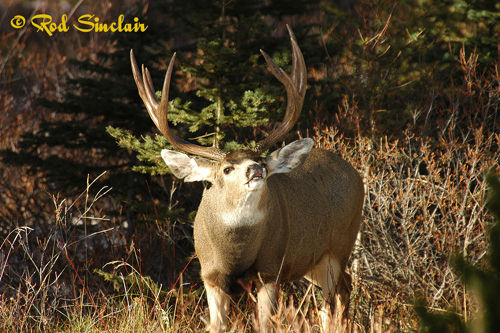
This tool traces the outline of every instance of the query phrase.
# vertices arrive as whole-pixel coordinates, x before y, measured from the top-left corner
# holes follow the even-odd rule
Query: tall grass
[[[487,251],[485,233],[489,216],[484,207],[484,172],[498,165],[498,153],[491,149],[500,145],[499,134],[485,135],[483,129],[474,130],[467,142],[442,137],[436,142],[408,134],[402,139],[382,138],[376,141],[363,136],[350,140],[331,127],[316,131],[315,138],[318,146],[338,153],[348,160],[363,174],[367,191],[362,230],[352,260],[351,270],[354,286],[350,309],[354,332],[407,330],[416,326],[413,304],[417,298],[424,297],[433,309],[456,309],[465,319],[473,316],[478,306],[459,283],[449,264],[451,254],[460,250],[473,263],[479,263]],[[79,199],[86,201],[88,208],[76,213],[66,201],[54,201],[54,219],[50,232],[40,239],[36,229],[24,226],[15,229],[3,242],[0,249],[2,256],[0,275],[1,296],[0,307],[0,330],[12,331],[51,330],[80,331],[136,331],[140,329],[147,332],[198,331],[205,326],[208,315],[203,289],[191,276],[184,281],[183,271],[179,274],[175,285],[167,287],[155,284],[150,278],[141,274],[141,253],[131,244],[126,245],[133,260],[112,260],[98,272],[85,271],[89,259],[106,249],[95,244],[103,241],[115,247],[109,240],[116,230],[75,231],[75,221],[99,220],[91,215],[93,198],[102,199],[102,190],[90,195],[90,184]],[[283,289],[273,322],[279,331],[319,331],[318,308],[320,295],[310,286],[302,282]],[[233,299],[230,315],[231,331],[246,331],[255,326],[255,297],[249,292]],[[197,270],[191,266],[184,270]],[[86,250],[87,257],[81,257]]]
[[[317,146],[336,152],[352,163],[363,176],[366,188],[363,225],[350,265],[353,284],[350,313],[353,332],[380,332],[418,329],[413,307],[416,298],[424,298],[433,310],[455,309],[464,319],[475,317],[478,307],[474,299],[461,284],[448,263],[453,253],[461,252],[473,263],[482,264],[487,248],[485,232],[490,218],[484,207],[484,175],[487,170],[499,167],[500,135],[498,131],[499,81],[498,63],[483,71],[478,70],[478,55],[463,48],[458,55],[457,67],[461,70],[462,80],[430,82],[429,99],[410,109],[412,123],[405,124],[406,131],[397,136],[372,135],[370,129],[381,113],[356,100],[377,98],[388,92],[391,99],[397,90],[376,91],[379,81],[375,80],[364,96],[344,96],[343,102],[331,123],[317,125],[314,137]],[[195,332],[204,329],[208,319],[208,311],[195,256],[175,254],[171,230],[164,232],[172,239],[160,240],[154,226],[145,226],[131,235],[125,234],[118,219],[109,219],[102,207],[116,208],[106,194],[108,189],[95,190],[90,181],[79,197],[63,199],[44,193],[43,180],[28,174],[25,169],[1,168],[0,189],[0,295],[0,331],[11,332],[51,331],[74,332]],[[25,35],[7,35],[0,42],[7,44],[14,42],[11,50],[1,61],[0,107],[3,111],[0,121],[0,147],[14,147],[21,131],[34,130],[40,117],[33,101],[40,96],[57,97],[65,86],[59,75],[66,70],[62,39],[52,41],[61,50],[55,57],[29,52]],[[277,312],[271,321],[279,332],[318,332],[321,296],[314,287],[302,281],[289,286],[281,286]],[[250,290],[232,299],[230,314],[230,331],[252,331],[255,327],[255,297]],[[78,36],[66,35],[78,57],[112,47],[96,37],[87,45],[78,42]],[[358,75],[364,82],[366,74],[384,76],[395,68],[379,66]],[[373,41],[379,41],[390,27],[388,18],[381,31]],[[108,12],[104,5],[93,9],[96,14]],[[166,274],[173,283],[165,283]],[[27,57],[15,57],[26,52]]]
[[[371,327],[370,315],[381,311],[385,329],[407,329],[414,326],[413,302],[420,297],[424,297],[433,309],[456,309],[465,319],[477,310],[477,306],[461,285],[449,265],[449,260],[453,252],[463,252],[471,262],[479,263],[487,251],[485,231],[487,227],[488,214],[484,207],[484,173],[492,167],[498,167],[498,153],[492,153],[491,147],[500,144],[498,135],[491,134],[485,137],[481,129],[476,130],[472,135],[475,140],[470,144],[457,141],[443,141],[433,145],[430,140],[409,135],[402,139],[381,138],[378,142],[361,137],[349,142],[333,129],[326,129],[316,134],[320,146],[337,152],[349,160],[364,174],[367,193],[364,210],[364,222],[353,260],[353,272],[356,277],[352,303],[357,323],[362,327]]]

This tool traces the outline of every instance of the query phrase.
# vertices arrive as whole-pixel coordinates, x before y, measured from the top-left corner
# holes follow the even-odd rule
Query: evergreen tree
[[[284,29],[284,24],[279,21],[286,15],[301,15],[317,8],[317,3],[308,1],[297,2],[291,8],[276,0],[267,5],[259,1],[195,1],[189,2],[173,1],[163,3],[172,20],[172,34],[176,36],[168,58],[163,61],[168,62],[172,52],[177,51],[177,67],[182,73],[180,79],[172,78],[172,82],[177,82],[177,91],[169,92],[173,99],[169,104],[169,120],[183,136],[200,144],[217,146],[229,151],[243,146],[252,146],[258,137],[263,137],[282,116],[284,111],[281,98],[283,87],[270,75],[258,49],[265,49],[283,69],[289,70],[291,61],[290,44],[288,38],[279,38],[273,31],[279,26]],[[163,148],[168,148],[169,144],[159,135],[154,138],[146,137],[144,141],[139,140],[128,131],[110,126],[108,132],[115,137],[121,146],[138,152],[138,159],[146,164],[134,167],[136,171],[154,174],[163,174],[169,172],[159,157],[159,151]],[[307,62],[308,55],[320,53],[318,43],[308,42],[306,36],[311,30],[312,25],[294,24],[294,29]],[[146,63],[141,57],[136,57],[139,63]],[[161,81],[154,86],[161,89]]]
[[[150,131],[156,132],[139,98],[130,69],[129,51],[133,48],[137,61],[148,65],[156,87],[161,87],[165,66],[174,50],[178,52],[176,71],[181,74],[172,78],[169,118],[184,137],[202,144],[216,144],[227,150],[236,149],[240,144],[251,145],[256,138],[262,138],[282,118],[284,110],[283,86],[269,73],[259,52],[260,48],[266,50],[280,66],[289,72],[291,65],[290,45],[283,21],[304,17],[317,10],[319,1],[298,1],[292,5],[279,1],[188,1],[156,1],[146,12],[148,16],[139,19],[149,26],[145,33],[117,33],[111,36],[115,43],[113,50],[99,54],[96,61],[72,61],[81,75],[67,79],[68,86],[61,100],[43,100],[39,103],[49,110],[52,116],[46,118],[36,133],[24,133],[16,151],[5,150],[0,153],[4,162],[13,165],[28,165],[33,175],[42,175],[50,193],[63,192],[65,196],[82,191],[88,174],[93,178],[105,171],[111,171],[101,180],[114,188],[113,194],[133,205],[135,211],[149,209],[148,217],[155,218],[151,207],[145,208],[152,200],[142,200],[140,206],[132,201],[144,188],[144,178],[129,171],[138,159],[147,163],[134,169],[151,174],[165,174],[169,172],[159,157],[159,150],[170,146],[161,135],[153,138],[145,135]],[[307,62],[323,52],[317,38],[311,32],[312,25],[296,23],[293,27]],[[115,141],[105,132],[106,127],[122,146],[138,152],[137,158],[129,150],[117,149]],[[157,208],[159,217],[176,213],[159,204]],[[127,15],[126,21],[130,21],[145,8],[140,8]],[[158,185],[163,193],[158,195],[161,199],[168,198],[168,188]],[[191,208],[189,193],[186,205]],[[303,108],[308,109],[308,96]],[[136,138],[144,135],[144,141]]]

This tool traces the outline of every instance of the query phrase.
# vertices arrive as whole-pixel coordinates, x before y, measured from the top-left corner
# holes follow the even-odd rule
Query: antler
[[[307,82],[307,73],[305,64],[302,53],[291,28],[287,25],[288,30],[292,46],[292,64],[291,77],[282,70],[271,58],[266,52],[260,50],[266,61],[271,72],[286,88],[287,100],[287,106],[284,118],[280,125],[275,129],[264,139],[257,144],[254,150],[259,153],[269,148],[278,141],[282,140],[294,125],[299,117],[302,107],[305,95]],[[172,56],[166,73],[162,91],[162,98],[160,103],[157,102],[150,74],[147,68],[142,65],[142,75],[140,75],[138,67],[132,49],[130,55],[133,74],[140,96],[143,101],[152,120],[160,131],[172,145],[179,149],[188,153],[205,157],[215,160],[222,160],[226,155],[223,151],[215,147],[205,147],[191,143],[171,133],[168,123],[167,115],[168,113],[168,95],[171,76],[176,53]]]
[[[151,77],[147,68],[142,65],[142,76],[141,76],[132,50],[130,50],[130,57],[134,79],[136,83],[140,97],[143,101],[152,120],[160,131],[173,146],[188,153],[209,158],[215,160],[220,160],[224,158],[226,154],[221,150],[215,147],[206,147],[197,145],[180,138],[171,132],[168,123],[167,115],[168,113],[168,102],[169,88],[173,66],[176,55],[175,52],[170,61],[165,77],[162,92],[161,102],[158,103],[155,96]]]
[[[254,149],[259,153],[269,148],[275,143],[283,139],[296,122],[300,114],[305,96],[307,81],[307,71],[302,53],[298,45],[294,33],[287,24],[287,28],[290,36],[292,47],[292,63],[291,78],[276,64],[266,52],[260,50],[266,61],[269,69],[276,78],[285,86],[287,95],[287,106],[284,118],[281,124],[275,129],[264,139],[259,142]]]

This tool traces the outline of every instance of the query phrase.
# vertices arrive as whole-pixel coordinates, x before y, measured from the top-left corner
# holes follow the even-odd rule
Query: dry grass
[[[428,140],[407,135],[404,139],[392,140],[386,138],[374,141],[363,136],[351,141],[329,128],[315,133],[318,146],[335,151],[350,161],[364,175],[367,191],[362,232],[352,260],[353,288],[350,313],[354,323],[353,331],[376,332],[403,330],[417,327],[412,304],[417,297],[424,297],[434,309],[455,309],[466,319],[478,309],[450,268],[448,261],[453,252],[463,252],[472,263],[480,263],[487,249],[485,235],[489,217],[484,209],[484,171],[498,166],[498,153],[491,150],[500,144],[499,134],[484,135],[481,129],[475,130],[469,143],[442,140],[433,144]],[[1,248],[0,284],[2,291],[0,302],[1,330],[37,331],[41,330],[132,332],[139,329],[147,332],[198,331],[204,328],[208,315],[203,290],[198,282],[184,282],[182,272],[172,288],[159,287],[149,278],[141,274],[141,255],[132,243],[125,244],[134,260],[111,262],[102,269],[111,273],[107,284],[93,272],[85,271],[89,258],[106,249],[96,244],[103,241],[106,246],[124,246],[110,242],[116,230],[81,231],[75,235],[73,221],[91,221],[92,202],[102,198],[102,190],[93,195],[89,186],[81,197],[89,207],[79,212],[65,202],[54,200],[55,214],[52,231],[43,238],[38,238],[37,231],[28,227],[17,228],[3,242]],[[281,292],[278,310],[273,319],[279,331],[319,332],[318,306],[321,302],[311,286],[301,282]],[[255,325],[255,297],[249,293],[234,299],[230,317],[231,331],[251,331]],[[81,253],[84,247],[88,257]]]
[[[411,136],[398,140],[381,139],[377,142],[361,137],[347,144],[346,139],[333,130],[325,130],[318,134],[319,145],[337,152],[355,164],[364,174],[368,194],[365,203],[364,219],[360,240],[353,256],[353,272],[356,278],[352,304],[357,323],[362,327],[372,327],[374,314],[383,318],[382,329],[407,329],[415,326],[415,316],[412,310],[414,299],[424,297],[433,309],[455,309],[467,319],[477,308],[449,266],[450,255],[461,252],[473,263],[479,263],[487,250],[485,231],[489,218],[484,206],[484,196],[485,186],[483,180],[486,171],[493,167],[498,168],[498,153],[492,153],[492,147],[498,147],[500,136],[492,134],[485,138],[480,128],[473,135],[475,140],[472,144],[444,141],[433,147],[428,140]]]
[[[413,308],[415,299],[422,296],[434,310],[454,309],[466,319],[474,316],[478,306],[460,283],[448,263],[452,253],[462,252],[471,262],[481,264],[487,249],[485,234],[490,219],[484,208],[484,173],[491,168],[498,168],[500,135],[496,133],[499,96],[498,66],[485,73],[476,72],[477,55],[461,51],[459,60],[464,78],[463,85],[434,89],[448,100],[439,105],[433,98],[414,110],[414,122],[425,116],[425,127],[435,118],[441,121],[432,137],[417,137],[409,131],[397,138],[375,138],[360,131],[354,139],[343,136],[336,128],[360,128],[360,118],[374,110],[358,110],[355,102],[346,97],[333,125],[319,127],[314,135],[318,146],[337,152],[352,163],[364,176],[367,191],[363,226],[351,263],[353,282],[350,313],[353,332],[380,332],[416,329],[417,323]],[[151,229],[127,239],[117,221],[105,221],[106,216],[93,204],[107,200],[102,190],[95,190],[89,184],[80,197],[64,200],[44,194],[40,178],[28,177],[24,169],[0,169],[0,225],[5,233],[0,244],[0,332],[58,331],[69,332],[173,332],[200,331],[205,327],[208,315],[204,292],[197,275],[196,259],[189,258],[180,265],[154,234]],[[22,131],[33,130],[40,119],[33,103],[39,96],[58,97],[64,86],[58,75],[67,70],[63,38],[69,39],[77,55],[91,55],[110,46],[96,36],[89,45],[79,42],[77,37],[68,35],[51,42],[60,51],[54,55],[27,52],[26,34],[3,36],[2,42],[12,46],[8,54],[0,60],[0,108],[3,112],[0,122],[0,147],[13,147]],[[304,281],[282,288],[273,323],[279,332],[319,332],[318,308],[322,297]],[[254,313],[255,297],[249,292],[233,299],[230,314],[230,331],[253,331],[256,326]],[[154,275],[146,272],[145,266],[159,266],[157,256],[182,269]],[[160,274],[173,274],[175,283],[166,287],[154,282]],[[94,7],[94,12],[105,17],[107,8]],[[15,58],[24,52],[30,56]]]

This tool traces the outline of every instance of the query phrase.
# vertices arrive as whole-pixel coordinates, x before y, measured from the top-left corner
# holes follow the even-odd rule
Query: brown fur
[[[349,258],[359,227],[364,193],[362,179],[352,166],[337,155],[320,149],[312,149],[304,163],[289,173],[272,175],[268,178],[259,203],[266,212],[266,218],[262,226],[249,226],[233,227],[225,225],[218,214],[224,204],[224,199],[216,189],[211,188],[205,191],[195,220],[194,229],[195,248],[202,267],[202,277],[205,283],[217,286],[227,293],[232,291],[237,279],[256,280],[259,272],[264,282],[293,280],[300,279],[317,263],[324,254],[330,254],[338,259],[343,270]]]

